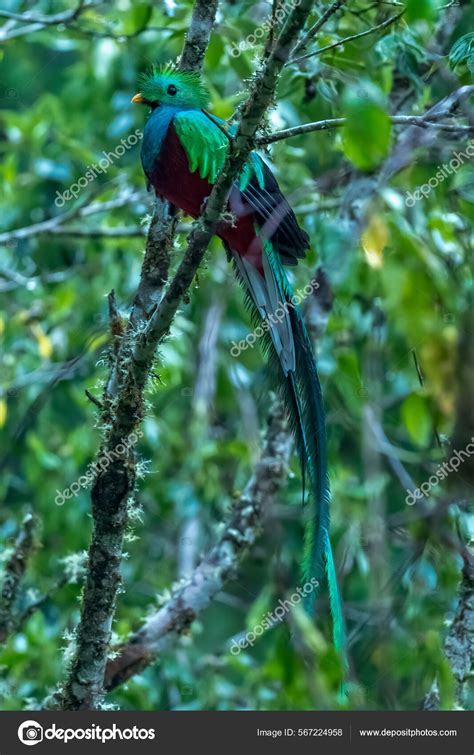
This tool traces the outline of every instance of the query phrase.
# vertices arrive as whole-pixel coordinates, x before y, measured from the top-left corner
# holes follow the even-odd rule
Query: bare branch
[[[0,234],[0,244],[8,244],[13,241],[17,241],[43,234],[61,235],[65,224],[73,219],[89,217],[91,215],[109,211],[120,208],[129,204],[134,204],[143,198],[143,193],[129,190],[122,193],[114,199],[104,202],[92,202],[88,204],[84,204],[87,200],[86,195],[82,200],[80,204],[56,216],[32,225],[9,231]],[[79,235],[74,228],[70,235]]]
[[[385,162],[380,173],[380,181],[387,181],[391,176],[407,167],[412,161],[414,151],[422,146],[426,148],[435,144],[437,137],[436,131],[431,129],[418,129],[413,125],[402,132],[394,148]],[[430,108],[423,116],[427,121],[435,121],[442,117],[452,114],[474,95],[474,85],[466,85],[454,91]]]
[[[16,25],[8,29],[6,24],[0,31],[0,42],[17,37],[24,36],[41,30],[48,26],[55,26],[61,24],[67,25],[75,21],[83,12],[97,4],[92,0],[79,0],[78,6],[70,10],[47,16],[30,13],[15,13],[4,10],[0,10],[0,18],[4,18],[11,21],[15,21],[26,25],[20,26]]]
[[[374,27],[371,28],[357,34],[346,37],[336,42],[327,45],[315,51],[296,58],[291,59],[288,63],[288,65],[298,63],[311,57],[313,57],[345,44],[356,40],[386,28],[394,23],[402,17],[404,10],[402,12],[388,19]]]
[[[347,121],[347,118],[332,118],[300,125],[290,128],[281,130],[258,138],[257,145],[260,146],[271,144],[284,139],[316,131],[327,130],[337,128],[344,126]]]
[[[347,122],[347,118],[343,117],[339,118],[327,119],[300,125],[269,134],[258,139],[257,144],[264,146],[285,139],[300,135],[317,131],[333,129],[343,127]],[[391,122],[395,125],[412,125],[426,129],[430,128],[455,133],[474,133],[474,127],[469,125],[446,123],[442,123],[437,120],[429,117],[428,113],[422,116],[400,115],[391,116]]]
[[[316,35],[326,23],[344,4],[347,0],[335,0],[324,12],[321,16],[296,45],[292,52],[292,59],[290,63],[300,59],[295,57],[307,47],[309,43]]]

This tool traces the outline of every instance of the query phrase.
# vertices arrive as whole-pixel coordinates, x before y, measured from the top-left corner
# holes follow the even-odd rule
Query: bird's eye
[[[168,94],[173,96],[176,95],[177,91],[177,87],[174,85],[170,85],[167,90],[167,92]]]

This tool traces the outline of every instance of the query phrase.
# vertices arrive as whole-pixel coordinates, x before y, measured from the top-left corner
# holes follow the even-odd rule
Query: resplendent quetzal
[[[309,475],[314,506],[305,543],[304,569],[306,578],[314,577],[321,583],[326,573],[328,580],[335,646],[344,651],[344,623],[329,534],[329,511],[330,495],[328,479],[324,405],[310,340],[299,310],[291,301],[293,293],[282,264],[295,265],[309,247],[309,237],[299,226],[292,210],[282,193],[270,169],[257,153],[253,152],[230,192],[227,209],[233,214],[235,222],[220,222],[217,232],[235,266],[236,273],[246,292],[255,320],[267,322],[266,339],[269,353],[280,379],[288,413],[297,439],[303,470]],[[131,101],[150,106],[151,114],[145,126],[141,152],[142,165],[148,181],[158,195],[194,218],[198,217],[225,162],[233,130],[223,121],[207,112],[208,93],[198,75],[167,66],[141,78],[140,92]]]

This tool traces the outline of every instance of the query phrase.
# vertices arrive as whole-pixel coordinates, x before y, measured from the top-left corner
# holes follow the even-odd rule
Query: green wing
[[[174,118],[173,123],[179,139],[187,155],[191,172],[198,170],[201,178],[206,179],[211,183],[215,182],[217,177],[224,165],[227,156],[229,145],[229,138],[217,124],[221,119],[207,116],[203,113],[195,111],[180,111]]]
[[[173,123],[179,139],[187,155],[191,172],[198,170],[201,178],[207,178],[212,185],[216,180],[223,167],[228,154],[229,142],[235,135],[236,127],[230,126],[224,121],[218,117],[193,110],[179,112],[174,118]],[[252,152],[240,175],[240,190],[244,191],[254,175],[261,189],[264,185],[264,177],[261,158],[254,152]]]

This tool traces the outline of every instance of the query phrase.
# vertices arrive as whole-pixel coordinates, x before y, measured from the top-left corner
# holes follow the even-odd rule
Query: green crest
[[[164,67],[154,67],[151,73],[142,75],[139,80],[140,88],[140,93],[144,100],[150,103],[173,105],[198,109],[206,108],[208,104],[209,94],[199,75],[199,74],[179,70],[174,64],[169,64]]]

